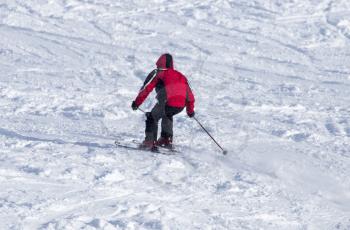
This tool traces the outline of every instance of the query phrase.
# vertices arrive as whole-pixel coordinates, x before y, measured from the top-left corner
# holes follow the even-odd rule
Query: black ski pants
[[[161,124],[161,137],[168,138],[172,138],[173,136],[173,116],[181,112],[184,108],[173,107],[169,106],[164,103],[158,102],[151,111],[146,113],[146,121],[145,140],[150,141],[155,141],[157,140],[158,130],[158,123],[160,119],[162,119]]]

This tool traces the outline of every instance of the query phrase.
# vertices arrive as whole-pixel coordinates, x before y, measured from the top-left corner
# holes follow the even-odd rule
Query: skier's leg
[[[145,141],[154,141],[154,136],[153,131],[154,133],[155,125],[156,125],[151,113],[152,112],[147,112],[146,115],[146,120],[145,137]]]
[[[146,121],[145,140],[148,141],[155,141],[157,140],[158,126],[158,122],[163,115],[164,113],[164,109],[158,102],[154,107],[151,112],[146,113],[146,117],[147,117]]]
[[[179,113],[184,109],[175,107],[165,106],[165,112],[162,118],[161,127],[162,128],[161,133],[161,137],[172,140],[173,134],[173,116]]]
[[[162,118],[161,125],[161,137],[166,138],[172,138],[173,134],[173,118],[172,116],[168,116],[164,115]]]

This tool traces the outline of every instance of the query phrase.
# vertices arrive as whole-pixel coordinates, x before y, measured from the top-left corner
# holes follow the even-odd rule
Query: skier
[[[187,115],[192,118],[195,114],[194,109],[194,103],[195,101],[194,96],[186,78],[183,74],[175,70],[173,66],[173,59],[171,55],[167,53],[160,56],[160,57],[156,63],[157,69],[153,70],[147,77],[136,98],[132,103],[132,109],[136,111],[155,87],[158,101],[151,111],[146,113],[146,118],[145,139],[139,147],[145,149],[152,149],[157,146],[161,146],[169,148],[172,148],[173,136],[173,116],[181,112],[186,106]],[[158,122],[161,118],[161,136],[157,141],[158,127]]]

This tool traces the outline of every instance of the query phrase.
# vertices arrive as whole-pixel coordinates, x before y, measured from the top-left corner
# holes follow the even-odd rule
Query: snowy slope
[[[125,1],[103,0],[0,0],[0,229],[311,229],[350,229],[350,4],[348,0],[268,0],[217,0],[189,1],[141,0]],[[181,153],[171,156],[114,148],[114,139],[143,139],[144,117],[142,113],[132,111],[130,105],[148,72],[152,70],[157,57],[166,51],[174,54],[175,66],[188,77],[195,92],[197,117],[230,153],[224,157],[195,122],[182,113],[175,118],[175,140]],[[154,103],[153,94],[141,108],[148,110]]]

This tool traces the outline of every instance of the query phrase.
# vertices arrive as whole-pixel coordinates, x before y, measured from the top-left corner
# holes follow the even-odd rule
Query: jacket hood
[[[171,55],[167,53],[162,55],[161,55],[156,63],[157,68],[160,69],[173,69],[173,59]]]

